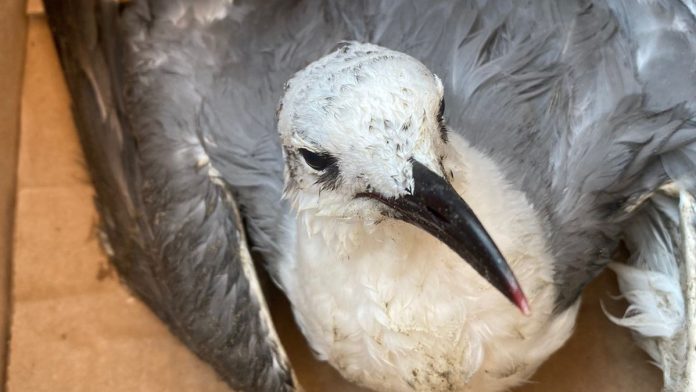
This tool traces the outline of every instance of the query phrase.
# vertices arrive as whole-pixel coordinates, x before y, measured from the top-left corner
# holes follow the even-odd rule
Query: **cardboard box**
[[[230,391],[210,368],[187,350],[148,309],[123,287],[99,247],[95,230],[98,220],[93,204],[93,194],[69,110],[69,98],[46,21],[37,3],[31,2],[21,105],[21,127],[14,235],[11,335],[6,387],[9,392],[42,391]],[[567,345],[550,359],[520,392],[563,391],[568,392],[659,391],[662,375],[634,345],[628,332],[610,323],[601,311],[600,300],[615,314],[619,314],[625,305],[609,297],[618,292],[612,275],[604,274],[586,291],[576,332]],[[276,324],[302,384],[309,391],[360,391],[347,383],[331,368],[314,360],[294,324],[286,302],[276,297],[271,301]],[[14,146],[4,145],[6,155]]]
[[[12,244],[17,158],[17,146],[19,131],[19,106],[25,46],[26,19],[23,0],[5,0],[0,3],[0,90],[2,94],[0,98],[0,385],[3,385],[4,376],[6,367],[6,346],[9,330],[10,298],[10,264]]]

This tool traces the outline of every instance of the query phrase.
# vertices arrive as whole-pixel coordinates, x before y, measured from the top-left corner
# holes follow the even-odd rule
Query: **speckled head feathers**
[[[319,202],[350,204],[356,192],[377,191],[385,195],[396,196],[410,192],[413,186],[410,159],[416,158],[437,172],[441,172],[442,147],[446,139],[441,114],[443,90],[442,82],[421,63],[408,55],[371,44],[343,43],[335,51],[311,64],[288,81],[278,112],[278,128],[286,156],[286,194],[298,200],[298,193],[314,194],[313,205]],[[331,161],[324,170],[316,170],[306,161],[319,155]],[[335,215],[355,215],[342,208]],[[294,199],[296,207],[302,209],[301,203]]]

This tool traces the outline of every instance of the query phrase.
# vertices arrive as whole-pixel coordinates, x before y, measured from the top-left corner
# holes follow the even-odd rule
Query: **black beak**
[[[463,258],[467,262],[483,277],[503,294],[525,314],[529,314],[529,306],[526,298],[509,266],[497,247],[479,220],[467,204],[447,181],[417,161],[413,160],[413,174],[415,188],[412,194],[396,198],[388,198],[375,193],[363,193],[358,196],[376,199],[394,210],[397,218],[421,228],[441,241]]]

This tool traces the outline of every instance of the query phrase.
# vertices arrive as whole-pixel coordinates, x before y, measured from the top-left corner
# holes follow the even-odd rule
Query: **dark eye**
[[[445,102],[443,97],[440,102],[437,117],[438,122],[443,122],[443,118],[445,109]]]
[[[441,137],[444,142],[447,143],[448,139],[447,130],[444,119],[445,104],[444,97],[440,102],[439,108],[437,116],[437,119],[439,126]]]
[[[299,151],[308,165],[315,170],[322,171],[336,162],[336,158],[327,153],[323,152],[320,153],[314,152],[300,147]]]

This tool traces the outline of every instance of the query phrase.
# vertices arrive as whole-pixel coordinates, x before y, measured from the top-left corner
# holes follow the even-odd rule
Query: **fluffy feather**
[[[652,197],[642,209],[641,213],[632,218],[624,233],[627,246],[633,256],[625,263],[612,263],[609,267],[617,273],[621,294],[630,304],[622,318],[608,315],[613,321],[634,331],[636,340],[662,370],[664,377],[664,390],[669,392],[686,391],[693,382],[693,360],[688,353],[693,344],[689,339],[693,332],[693,307],[695,300],[692,284],[695,252],[694,245],[696,222],[694,211],[693,197],[688,191],[681,191],[678,195],[660,192]]]

